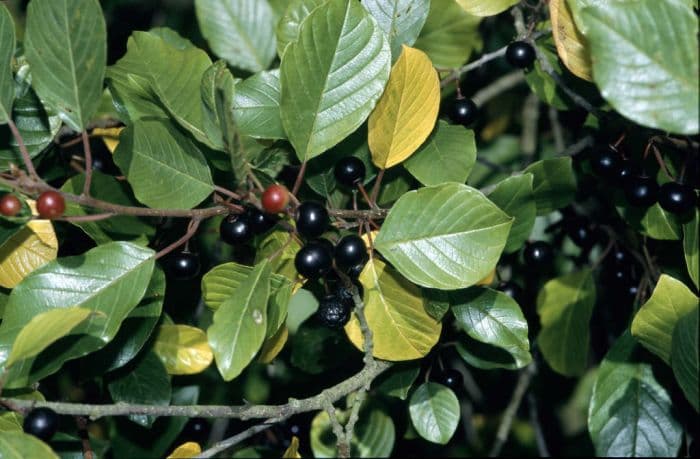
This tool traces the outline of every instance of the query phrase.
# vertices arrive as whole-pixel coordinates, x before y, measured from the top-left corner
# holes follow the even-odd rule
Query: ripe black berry
[[[508,45],[505,56],[509,64],[514,67],[524,69],[531,67],[534,62],[536,55],[534,48],[529,43],[522,41],[515,41]]]
[[[352,279],[358,279],[366,264],[362,263],[361,263],[348,268],[347,273],[348,276]]]
[[[662,185],[659,190],[658,198],[660,206],[665,210],[674,214],[683,214],[690,211],[694,207],[696,198],[694,190],[690,186],[674,182],[669,182]]]
[[[514,300],[519,303],[523,295],[523,289],[519,285],[514,282],[510,281],[500,283],[497,289],[513,299]]]
[[[344,270],[365,262],[368,256],[366,246],[362,238],[356,235],[347,235],[338,242],[335,248],[334,256],[337,267]]]
[[[596,242],[595,232],[588,221],[582,217],[575,217],[565,222],[564,226],[566,233],[575,244],[585,250],[590,249]]]
[[[629,160],[623,159],[620,164],[618,172],[617,179],[613,183],[619,187],[623,187],[628,179],[635,176],[640,175],[640,170],[633,162]]]
[[[453,122],[464,126],[468,126],[475,122],[479,114],[479,110],[476,104],[471,99],[457,98],[450,113],[450,117]]]
[[[321,300],[317,311],[317,315],[321,323],[330,328],[340,328],[346,324],[350,317],[350,308],[347,303],[342,301],[335,295],[331,294],[326,296]]]
[[[183,252],[171,255],[169,262],[168,269],[170,274],[174,279],[181,280],[190,280],[198,275],[201,267],[200,261],[198,256],[189,252]]]
[[[637,176],[628,178],[624,186],[625,198],[630,205],[640,207],[649,207],[656,203],[658,196],[659,187],[655,180],[648,177],[640,176]]]
[[[364,181],[366,173],[366,168],[363,162],[358,158],[353,156],[349,156],[339,160],[336,164],[334,170],[334,174],[337,181],[343,185],[351,187]]]
[[[463,387],[463,377],[461,373],[457,370],[448,368],[438,373],[435,377],[435,381],[455,391]]]
[[[612,146],[609,145],[605,147],[595,149],[590,156],[590,163],[593,170],[597,175],[606,179],[616,182],[620,175],[622,164],[622,158],[618,151]]]
[[[315,238],[321,235],[326,229],[329,223],[329,218],[327,210],[322,204],[315,201],[307,201],[300,204],[297,210],[296,225],[297,232],[301,235],[309,239]]]
[[[51,439],[58,429],[58,416],[56,412],[48,408],[42,408],[44,407],[31,410],[26,416],[23,423],[23,428],[26,433],[34,436],[44,441],[47,441]]]
[[[239,215],[230,215],[222,220],[219,230],[221,239],[228,244],[235,245],[244,243],[250,240],[253,234],[253,232],[249,216],[245,214],[241,214]]]
[[[554,257],[552,246],[545,241],[535,241],[526,245],[523,253],[525,264],[529,267],[540,269],[551,265]]]
[[[351,290],[342,285],[336,290],[335,294],[338,299],[349,306],[347,307],[353,308],[355,304]],[[358,290],[358,293],[361,299],[363,295],[363,289],[361,284],[355,282],[355,286]]]
[[[274,227],[277,221],[274,215],[269,214],[265,213],[254,207],[250,207],[246,213],[250,224],[250,228],[254,234],[263,234],[270,230],[273,226]]]
[[[297,252],[294,263],[298,273],[311,280],[319,278],[330,270],[332,266],[332,255],[324,243],[314,242],[309,242]]]
[[[120,175],[120,170],[114,162],[112,153],[107,148],[102,140],[95,142],[90,142],[91,148],[92,167],[96,170],[108,175]]]
[[[631,255],[626,251],[622,249],[618,248],[612,252],[611,257],[614,263],[623,266],[631,264]]]
[[[193,441],[199,443],[204,443],[208,438],[210,430],[211,430],[210,425],[204,418],[197,417],[189,420],[183,429],[182,434],[183,438],[189,441]]]

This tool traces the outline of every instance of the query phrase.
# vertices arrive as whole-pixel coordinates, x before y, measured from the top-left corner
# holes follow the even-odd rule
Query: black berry
[[[190,280],[198,275],[201,267],[200,261],[198,256],[189,252],[183,252],[171,255],[169,262],[168,269],[170,274],[174,279],[181,280]]]
[[[463,377],[461,373],[457,370],[448,368],[438,373],[435,377],[435,381],[455,391],[463,387]]]
[[[31,410],[24,419],[23,428],[26,433],[34,436],[44,441],[49,441],[58,430],[58,416],[56,412],[48,408],[42,408],[44,407]]]
[[[368,256],[366,246],[362,238],[356,235],[347,235],[340,240],[336,245],[334,255],[335,262],[337,267],[344,270],[355,266],[359,264],[364,264]]]
[[[674,214],[684,214],[692,210],[695,204],[696,197],[693,188],[689,186],[675,182],[669,182],[662,185],[659,190],[658,199],[660,206],[665,210]]]
[[[618,248],[613,251],[611,255],[611,259],[612,259],[614,263],[623,266],[631,264],[631,255],[626,251],[622,249]]]
[[[617,179],[613,183],[619,187],[623,187],[628,179],[632,177],[636,176],[640,174],[640,170],[632,161],[623,159],[620,164],[618,172]]]
[[[183,429],[182,436],[188,441],[193,441],[199,443],[205,443],[208,439],[211,428],[209,423],[203,418],[197,417],[189,420]]]
[[[523,254],[526,267],[530,267],[538,269],[544,268],[551,265],[554,257],[553,250],[549,243],[542,241],[535,241],[526,245]]]
[[[355,305],[352,293],[352,291],[344,286],[341,285],[336,291],[335,294],[338,299],[351,308]],[[355,286],[358,290],[359,297],[363,297],[363,289],[361,284],[357,283],[356,282]]]
[[[596,235],[594,230],[586,219],[582,217],[575,217],[565,222],[564,226],[566,233],[575,244],[583,249],[588,250],[596,243]]]
[[[97,141],[99,142],[91,142],[92,164],[92,168],[108,175],[119,175],[120,171],[114,162],[112,153],[107,148],[102,140]]]
[[[366,168],[363,162],[358,158],[353,156],[349,156],[339,160],[336,164],[334,170],[334,174],[337,181],[343,185],[351,187],[364,181],[366,173]]]
[[[649,207],[656,203],[658,197],[659,187],[655,180],[648,177],[640,176],[637,176],[628,178],[624,186],[624,192],[626,200],[630,205],[640,207]]]
[[[330,270],[332,266],[332,254],[324,244],[317,242],[309,242],[297,252],[294,263],[298,273],[311,280],[319,278]]]
[[[508,45],[505,56],[509,64],[514,67],[524,69],[531,67],[534,62],[536,55],[534,48],[529,43],[522,41],[515,41]]]
[[[346,324],[350,317],[350,308],[346,302],[344,302],[336,295],[331,294],[326,296],[321,300],[317,311],[317,315],[321,323],[330,328],[340,328]]]
[[[248,241],[252,238],[253,232],[250,219],[247,214],[242,214],[238,215],[230,215],[222,220],[220,227],[220,236],[223,241],[231,245],[235,245],[244,243]]]
[[[309,239],[315,238],[321,235],[326,229],[329,223],[329,217],[326,208],[321,204],[315,201],[307,201],[300,204],[297,210],[296,225],[297,232],[301,235]]]
[[[616,182],[619,178],[622,165],[622,158],[618,151],[612,146],[609,145],[605,147],[595,149],[591,154],[590,159],[590,163],[593,170],[597,175],[606,179]]]
[[[358,279],[360,275],[364,268],[365,264],[361,263],[348,268],[347,273],[348,276],[352,279]]]
[[[250,228],[254,234],[264,234],[275,226],[277,220],[274,215],[269,214],[261,211],[254,207],[250,207],[246,213],[250,226]]]
[[[478,117],[479,110],[476,104],[471,99],[457,98],[450,113],[450,117],[453,122],[464,126],[468,126],[475,122]]]
[[[514,282],[510,281],[500,283],[497,289],[513,299],[514,300],[519,303],[522,298],[523,294],[523,289],[519,285]]]

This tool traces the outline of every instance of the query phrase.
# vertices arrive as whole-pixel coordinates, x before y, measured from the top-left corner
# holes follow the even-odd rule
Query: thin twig
[[[565,148],[565,143],[563,129],[558,116],[558,112],[556,108],[550,106],[548,110],[548,115],[550,122],[551,127],[554,140],[555,148],[557,152],[562,152]]]
[[[221,194],[229,197],[236,200],[241,200],[241,196],[238,194],[223,187],[216,185],[215,184],[214,189],[215,191]]]
[[[377,197],[378,199],[380,189],[385,173],[385,169],[379,169],[377,176],[370,195],[370,199],[371,203],[375,203],[374,206],[370,204],[373,208],[376,207]]]
[[[32,161],[21,134],[18,129],[16,125],[12,119],[8,119],[7,122],[10,129],[18,145],[23,162],[31,178],[35,180],[40,180]]]
[[[112,213],[101,213],[99,214],[84,215],[72,216],[66,216],[54,219],[54,220],[74,223],[83,222],[91,222],[103,220],[111,218],[118,214]]]
[[[193,218],[190,222],[188,226],[187,232],[179,239],[161,250],[155,255],[155,259],[159,259],[165,256],[186,243],[194,236],[201,222],[200,218]]]
[[[92,155],[91,148],[88,135],[86,131],[82,131],[81,136],[83,145],[85,160],[85,177],[83,191],[83,196],[90,196],[90,191],[92,179],[92,172],[93,168],[92,161]]]
[[[219,442],[210,448],[200,453],[199,455],[195,456],[197,459],[204,458],[209,458],[213,457],[217,454],[227,450],[235,446],[241,442],[251,437],[260,432],[267,430],[275,424],[284,420],[285,419],[270,419],[262,423],[251,427],[233,436]]]
[[[476,105],[480,107],[490,100],[504,92],[509,90],[525,81],[524,73],[519,70],[507,74],[494,81],[494,82],[480,90],[472,96],[472,100]]]
[[[337,416],[336,410],[333,404],[330,400],[324,400],[324,409],[328,415],[332,430],[337,439],[336,445],[339,458],[350,458],[350,446],[346,438],[343,426],[340,422]]]
[[[303,178],[304,178],[307,166],[307,161],[303,161],[300,168],[298,173],[294,184],[291,193],[294,197],[297,194],[303,182]]]
[[[527,398],[530,422],[534,430],[537,447],[540,457],[550,457],[550,455],[544,435],[538,412],[537,401],[533,392],[529,390]]]

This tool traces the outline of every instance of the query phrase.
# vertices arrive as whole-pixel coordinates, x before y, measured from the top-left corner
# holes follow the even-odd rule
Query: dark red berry
[[[25,433],[30,434],[44,441],[49,441],[58,430],[59,419],[57,413],[51,409],[42,407],[31,410],[24,418],[23,427]]]
[[[651,178],[642,176],[637,176],[635,177],[630,177],[626,182],[624,186],[624,192],[626,200],[630,205],[638,207],[649,207],[656,203],[658,198],[659,187],[656,181]]]
[[[298,273],[308,279],[314,280],[320,277],[329,271],[332,266],[332,254],[324,244],[317,242],[309,242],[297,252],[294,263]]]
[[[355,185],[364,181],[366,173],[366,167],[362,160],[354,156],[349,156],[339,160],[336,164],[334,170],[334,175],[337,181],[343,185],[350,187],[355,186]]]
[[[289,191],[282,185],[274,184],[266,188],[261,198],[261,203],[264,210],[269,213],[274,214],[281,212],[286,208],[289,202]]]
[[[299,234],[308,239],[318,238],[325,231],[329,223],[329,218],[327,210],[321,203],[314,201],[307,201],[300,204],[297,210],[296,225],[296,229]]]
[[[524,41],[515,41],[508,45],[505,56],[510,65],[517,68],[524,69],[531,67],[535,60],[536,56],[535,49],[528,43]]]
[[[464,126],[468,126],[475,122],[478,117],[479,110],[476,104],[471,99],[458,98],[455,101],[450,113],[451,120],[456,124],[460,124]]]
[[[0,200],[0,214],[7,217],[14,217],[21,211],[22,207],[21,201],[13,194],[8,193],[3,196]]]
[[[63,196],[58,192],[50,190],[41,193],[36,202],[37,211],[40,217],[46,219],[52,219],[61,217],[65,210],[65,202]]]
[[[222,220],[219,230],[221,239],[225,242],[231,245],[237,245],[242,244],[248,241],[252,238],[253,234],[249,217],[247,214],[242,214],[238,215],[232,214]]]
[[[665,210],[671,213],[680,215],[688,212],[694,208],[696,199],[695,192],[692,187],[675,182],[669,182],[662,185],[659,190],[658,199],[660,206]]]

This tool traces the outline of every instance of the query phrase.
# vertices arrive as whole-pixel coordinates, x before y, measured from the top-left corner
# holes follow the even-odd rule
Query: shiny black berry
[[[112,153],[107,148],[102,140],[98,139],[100,141],[94,142],[90,142],[91,148],[92,168],[108,175],[119,175],[121,172],[114,162]]]
[[[434,379],[436,383],[437,382],[455,391],[461,389],[463,386],[463,377],[461,373],[457,370],[448,368],[440,372],[438,372]]]
[[[526,267],[531,267],[537,269],[544,268],[550,266],[553,261],[554,255],[552,247],[549,243],[542,241],[535,241],[526,245],[523,254]]]
[[[336,164],[334,170],[334,174],[337,181],[343,185],[351,187],[364,181],[366,173],[366,168],[363,162],[358,158],[353,156],[349,156],[339,160]]]
[[[468,126],[475,122],[478,117],[479,110],[476,104],[471,99],[457,98],[451,110],[450,115],[451,120],[456,124],[460,124],[464,126]]]
[[[246,214],[242,214],[238,215],[230,215],[222,220],[220,227],[220,236],[223,241],[231,245],[236,245],[244,243],[250,240],[253,235],[252,225],[249,216]]]
[[[334,253],[334,257],[337,267],[344,270],[365,262],[368,257],[365,242],[358,235],[346,235],[336,245]]]
[[[696,199],[695,193],[692,187],[675,182],[669,182],[662,185],[659,190],[658,199],[660,206],[665,210],[674,214],[684,214],[693,209]]]
[[[597,148],[591,153],[590,160],[591,167],[595,173],[597,175],[616,183],[619,179],[623,159],[617,150],[613,147],[609,145],[608,146]]]
[[[651,178],[642,176],[635,176],[628,179],[624,186],[624,192],[626,200],[630,205],[638,207],[649,207],[656,203],[658,198],[659,187],[656,181]]]
[[[332,266],[332,254],[324,244],[317,242],[309,242],[297,252],[294,263],[298,273],[303,276],[309,279],[317,279],[329,271]]]
[[[612,183],[620,187],[624,187],[625,184],[628,179],[635,176],[640,175],[640,171],[639,167],[629,160],[623,159],[620,164],[618,172],[617,177]]]
[[[361,263],[348,268],[347,273],[347,275],[352,279],[358,279],[365,266],[365,263]]]
[[[250,227],[250,228],[254,234],[263,234],[273,228],[277,222],[276,216],[263,212],[255,207],[251,207],[246,212]]]
[[[573,242],[582,249],[588,250],[596,243],[596,234],[589,221],[582,217],[575,217],[565,222],[564,226],[566,233]]]
[[[193,441],[199,443],[205,443],[208,439],[211,428],[209,422],[203,418],[197,417],[189,420],[183,429],[182,436],[188,441]]]
[[[321,203],[314,201],[307,201],[300,204],[297,210],[296,225],[296,229],[299,234],[306,238],[311,239],[318,237],[326,230],[329,223],[329,218],[327,210]]]
[[[611,258],[614,263],[618,265],[625,266],[629,265],[632,261],[632,257],[627,251],[623,249],[617,248],[611,254]]]
[[[189,280],[195,277],[199,274],[201,266],[200,261],[198,256],[189,252],[181,252],[170,256],[168,267],[168,272],[174,279],[181,280]]]
[[[536,56],[535,49],[529,43],[522,41],[515,41],[508,45],[505,56],[509,64],[514,67],[524,69],[531,67],[535,60]]]
[[[51,409],[42,407],[31,410],[24,419],[23,426],[25,433],[30,434],[44,441],[50,440],[57,431],[59,420],[57,413]]]
[[[347,323],[350,317],[350,306],[336,295],[332,294],[326,296],[319,302],[319,306],[317,311],[317,315],[321,323],[330,328],[341,328]]]
[[[523,296],[523,289],[519,285],[512,281],[507,281],[499,284],[497,289],[505,294],[510,297],[517,302],[520,303]]]

